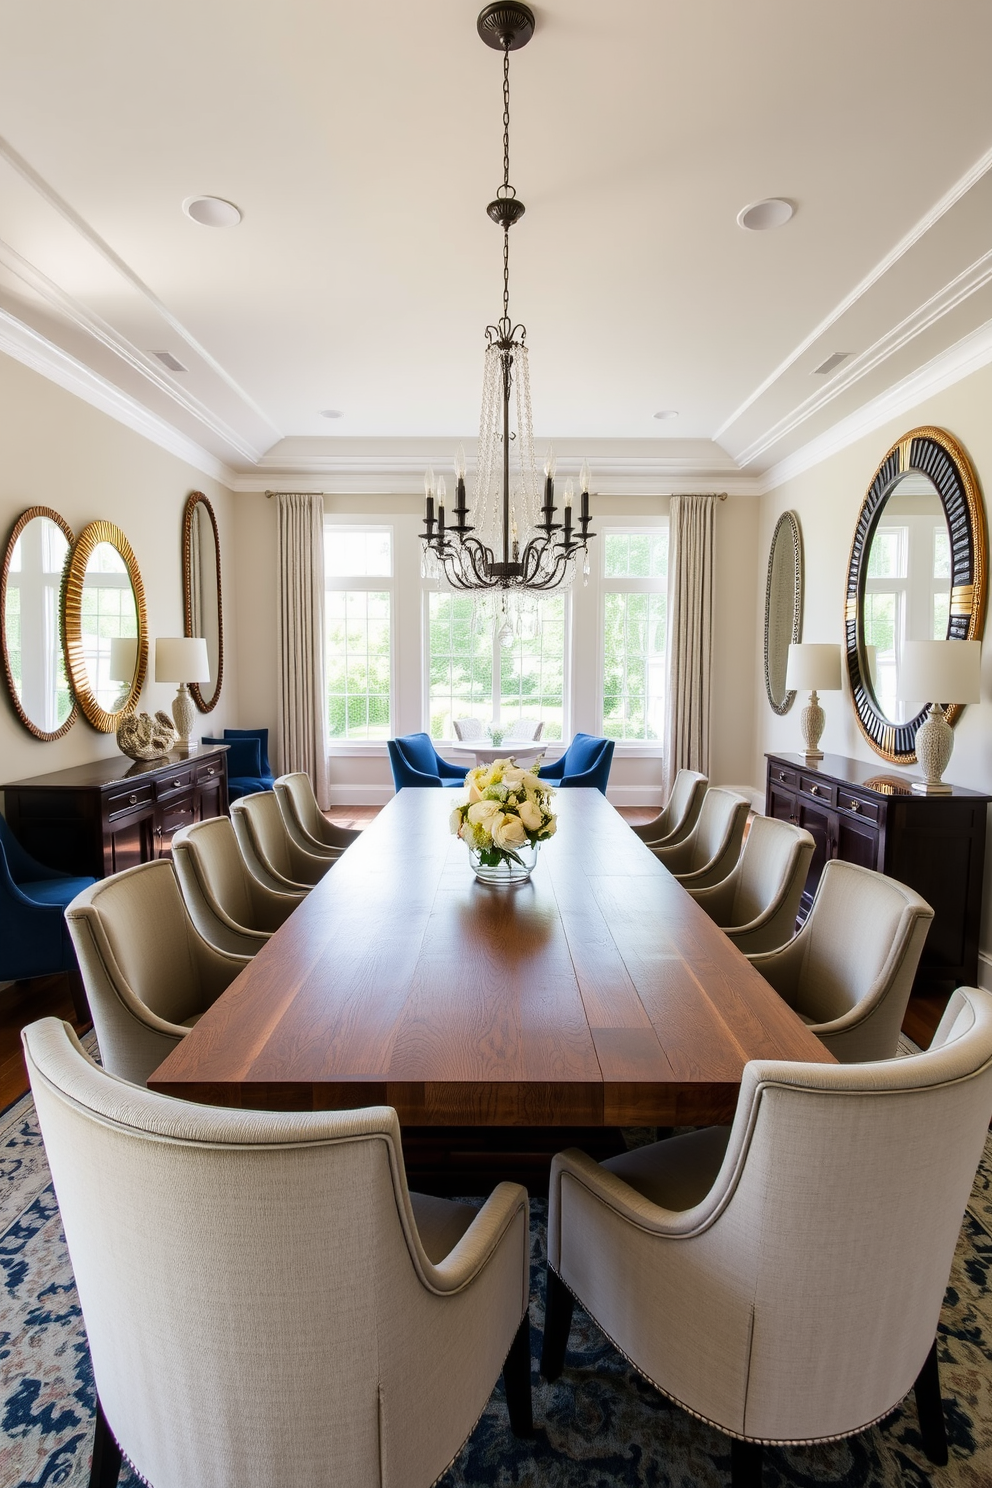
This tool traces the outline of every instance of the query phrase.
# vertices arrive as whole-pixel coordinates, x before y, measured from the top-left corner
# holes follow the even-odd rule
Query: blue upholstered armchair
[[[564,788],[594,788],[606,793],[614,749],[614,741],[579,732],[574,735],[564,755],[555,763],[540,766],[540,779],[558,783]]]
[[[466,772],[465,767],[451,764],[438,755],[427,733],[419,733],[390,740],[387,745],[396,792],[406,786],[421,787],[456,787],[464,783]]]
[[[229,799],[234,800],[246,795],[273,789],[274,781],[268,758],[268,729],[225,729],[222,739],[203,737],[203,744],[225,744],[229,746],[227,759]]]
[[[0,815],[0,980],[18,980],[68,972],[78,1017],[84,1019],[88,1017],[74,950],[64,918],[64,909],[77,894],[95,882],[95,878],[71,876],[40,864],[27,853],[14,836],[4,818]]]

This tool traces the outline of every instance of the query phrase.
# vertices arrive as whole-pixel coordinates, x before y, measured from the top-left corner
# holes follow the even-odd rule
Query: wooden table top
[[[507,1126],[700,1124],[731,1119],[744,1065],[752,1057],[834,1062],[826,1050],[665,869],[597,790],[562,790],[555,796],[559,833],[544,845],[530,883],[507,890],[476,883],[464,845],[448,831],[454,792],[405,788],[391,801],[148,1081],[150,1088],[196,1101],[268,1109],[334,1109],[392,1104],[405,1124],[420,1126]]]

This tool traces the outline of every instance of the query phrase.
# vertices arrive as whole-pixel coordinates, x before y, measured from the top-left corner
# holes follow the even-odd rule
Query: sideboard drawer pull
[[[819,795],[820,791],[819,786],[814,783],[811,787],[811,794],[815,796]]]
[[[138,795],[133,793],[128,796],[129,804],[133,805],[137,804],[138,800]]]
[[[856,799],[852,798],[850,802],[850,808],[853,813],[858,813],[861,809],[861,803]]]
[[[183,783],[181,779],[174,779],[172,783],[174,788],[179,788]]]
[[[215,773],[215,767],[210,767],[207,771],[207,776],[213,776]]]

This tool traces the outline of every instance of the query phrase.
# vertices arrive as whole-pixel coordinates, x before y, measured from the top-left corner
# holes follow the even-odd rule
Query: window
[[[668,526],[641,530],[606,531],[603,538],[603,613],[602,734],[619,741],[660,741],[663,735],[667,625]]]
[[[911,492],[901,498],[908,511],[895,514],[888,507],[870,542],[864,601],[864,630],[874,693],[884,715],[895,722],[904,722],[913,706],[897,698],[898,667],[906,639],[946,639],[949,616],[951,563],[949,537],[945,518],[935,499],[927,503],[937,510],[920,511],[910,506]]]
[[[491,619],[477,614],[473,596],[434,590],[427,595],[427,620],[429,640],[428,714],[431,737],[440,740],[455,738],[454,719],[474,718],[484,726],[492,722],[507,726],[520,717],[544,721],[543,740],[561,740],[565,729],[565,683],[568,616],[566,595],[558,593],[541,598],[532,624],[524,618],[510,646],[501,645]]]
[[[392,733],[393,537],[390,527],[356,528],[326,522],[324,532],[325,599],[325,672],[329,742],[387,740]]]

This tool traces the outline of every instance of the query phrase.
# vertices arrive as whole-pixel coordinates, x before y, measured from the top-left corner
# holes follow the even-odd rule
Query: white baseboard
[[[983,989],[992,992],[992,956],[980,951],[978,957],[978,985]]]
[[[343,805],[383,805],[393,798],[395,792],[391,786],[368,785],[342,786],[333,784],[330,788],[330,801],[332,806]]]
[[[720,787],[744,796],[751,802],[752,809],[756,814],[763,815],[765,807],[765,794],[764,789],[748,785],[729,784]]]
[[[641,786],[610,786],[607,790],[607,799],[615,806],[624,806],[663,807],[665,800],[664,792],[660,788]]]

